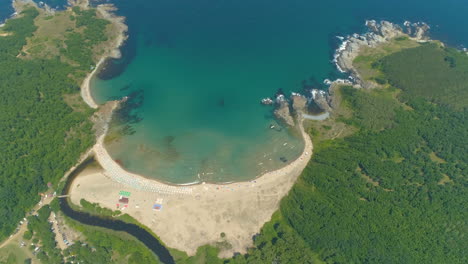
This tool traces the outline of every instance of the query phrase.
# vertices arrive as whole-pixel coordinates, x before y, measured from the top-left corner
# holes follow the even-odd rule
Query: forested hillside
[[[274,220],[281,231],[272,236],[267,225],[256,240],[255,247],[245,256],[240,255],[226,262],[233,263],[305,263],[301,258],[310,250],[317,253],[320,260],[327,263],[467,263],[468,234],[468,190],[468,115],[466,77],[468,70],[468,55],[455,50],[442,48],[437,45],[430,44],[398,52],[373,63],[390,87],[369,91],[343,87],[340,93],[343,98],[342,106],[352,111],[352,118],[338,117],[334,122],[343,122],[358,129],[357,133],[341,139],[329,139],[317,132],[323,124],[317,122],[313,124],[314,157],[290,193],[281,203],[281,219]],[[280,242],[287,237],[298,237],[285,244]],[[302,249],[302,255],[291,249]]]
[[[466,53],[453,48],[449,48],[436,44],[430,43],[417,48],[406,49],[401,52],[395,53],[382,59],[374,63],[374,67],[380,68],[385,74],[389,83],[396,87],[405,91],[404,95],[400,98],[405,101],[415,97],[423,97],[433,102],[450,106],[456,109],[462,109],[468,106],[468,59]]]
[[[42,17],[36,8],[31,7],[25,9],[18,18],[8,20],[5,26],[1,28],[3,33],[0,37],[0,171],[0,240],[12,233],[19,221],[25,214],[39,199],[39,193],[46,190],[48,182],[57,183],[67,170],[76,163],[80,155],[94,143],[92,125],[89,118],[93,112],[85,107],[79,100],[79,86],[85,69],[89,70],[90,52],[83,53],[84,58],[66,64],[59,56],[42,56],[32,53],[26,54],[23,50],[28,38],[37,37],[36,32],[38,28],[35,24],[39,19],[53,21],[54,17]],[[102,41],[104,22],[92,29],[100,31],[98,40],[90,37],[91,41]],[[91,49],[93,42],[89,45],[82,45],[86,49]],[[67,54],[67,44],[60,51]],[[81,37],[88,39],[85,30]],[[79,55],[69,55],[74,58]],[[85,64],[79,64],[82,60]]]

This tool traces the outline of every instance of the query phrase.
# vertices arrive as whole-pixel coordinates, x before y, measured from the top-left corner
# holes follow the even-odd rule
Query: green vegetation
[[[31,263],[31,258],[30,258],[26,248],[21,248],[17,245],[9,244],[0,250],[0,263],[5,264],[20,264]]]
[[[317,254],[313,252],[305,242],[288,224],[278,211],[273,215],[272,220],[263,227],[260,233],[254,237],[254,247],[248,250],[247,254],[243,255],[237,254],[233,259],[218,259],[218,255],[221,248],[228,246],[226,242],[219,242],[212,245],[208,245],[198,248],[195,256],[188,257],[185,252],[181,252],[174,250],[170,250],[177,264],[203,264],[207,263],[214,264],[241,264],[250,263],[254,264],[273,263],[322,263],[319,259]],[[220,233],[220,237],[224,239],[224,237]]]
[[[95,9],[83,9],[76,6],[71,10],[67,10],[58,12],[52,16],[47,16],[41,12],[41,15],[34,20],[38,28],[33,35],[28,40],[22,51],[22,58],[36,58],[59,59],[63,62],[77,67],[72,75],[77,79],[83,77],[95,64],[96,59],[106,50],[107,42],[113,28],[109,21],[98,18]]]
[[[405,91],[401,99],[407,101],[415,97],[423,97],[433,102],[451,106],[456,109],[461,109],[468,105],[468,55],[464,52],[451,48],[444,48],[443,46],[431,43],[423,45],[419,47],[404,50],[386,57],[378,62],[378,66],[388,79],[392,85]]]
[[[380,59],[388,55],[393,54],[402,50],[418,47],[420,46],[420,44],[405,37],[399,37],[394,40],[389,42],[373,48],[367,47],[362,48],[359,54],[355,59],[353,63],[354,68],[358,70],[362,79],[366,81],[372,81],[378,84],[382,85],[386,85],[386,79],[382,72],[376,67],[374,67],[376,62]]]
[[[370,91],[342,87],[341,93],[343,101],[341,107],[351,110],[352,116],[338,114],[334,124],[326,123],[330,128],[323,129],[323,123],[317,122],[312,126],[315,146],[313,158],[287,197],[282,201],[279,215],[266,225],[262,231],[260,241],[256,238],[254,247],[246,256],[239,256],[224,262],[231,263],[292,263],[308,263],[292,252],[297,249],[305,255],[309,252],[308,260],[312,260],[315,252],[320,260],[326,263],[468,263],[467,246],[468,214],[465,207],[468,202],[467,182],[468,160],[468,123],[466,119],[468,111],[464,64],[466,55],[451,49],[442,49],[438,45],[430,44],[411,49],[405,49],[385,57],[378,54],[372,55],[378,62],[368,59],[367,67],[378,66],[380,77],[386,83],[397,86],[400,90],[391,87]],[[356,127],[354,134],[341,138],[328,133],[336,127]],[[283,252],[295,257],[281,261]],[[278,237],[293,237],[281,244]],[[422,76],[428,76],[432,84],[427,83]],[[415,59],[433,62],[422,64]],[[258,260],[252,256],[270,257]],[[454,59],[447,59],[448,54]]]
[[[83,225],[71,219],[67,218],[67,223],[76,230],[80,231],[86,238],[85,241],[77,241],[63,253],[67,260],[67,263],[88,263],[92,264],[117,263],[139,264],[143,263],[147,264],[160,263],[157,258],[149,249],[136,239],[129,235],[121,232],[117,232],[102,228]]]
[[[224,262],[227,263],[238,264],[250,263],[301,263],[305,264],[310,263],[321,263],[316,255],[305,242],[284,220],[279,212],[273,216],[271,221],[269,222],[262,228],[261,233],[254,237],[254,248],[250,249],[246,255],[238,255],[231,260]]]
[[[77,29],[85,28],[81,33],[76,31],[67,33],[65,43],[66,47],[60,50],[63,55],[75,62],[77,62],[82,70],[87,70],[94,65],[93,56],[93,47],[97,45],[98,43],[106,41],[108,39],[104,33],[106,26],[110,23],[106,20],[96,18],[96,11],[92,9],[88,10],[82,10],[76,5],[73,9]]]
[[[144,229],[150,233],[156,238],[160,240],[158,236],[150,229],[131,216],[127,214],[122,214],[122,211],[118,210],[109,210],[111,209],[101,207],[98,203],[91,203],[85,200],[86,199],[81,199],[80,202],[81,208],[69,202],[70,205],[74,210],[83,211],[92,215],[103,217],[112,217],[114,218],[130,224],[134,224]]]
[[[38,10],[31,7],[24,10],[18,18],[8,20],[2,30],[6,35],[0,37],[0,104],[0,149],[0,198],[2,202],[0,209],[0,241],[11,234],[20,220],[25,214],[39,199],[39,193],[47,190],[47,183],[51,182],[54,186],[68,169],[74,165],[81,154],[93,144],[94,140],[90,118],[94,111],[85,107],[73,107],[66,103],[64,98],[72,98],[78,93],[84,69],[89,70],[90,56],[93,45],[104,39],[91,36],[86,45],[81,45],[80,52],[70,56],[79,61],[86,61],[86,67],[72,63],[66,63],[57,56],[47,57],[35,57],[33,53],[28,55],[22,50],[38,29],[34,22],[38,21],[49,21],[53,23],[58,16],[44,20]],[[101,26],[90,24],[85,24],[80,27],[85,32],[88,27],[99,31],[92,34],[105,35]],[[82,33],[87,39],[88,33]],[[81,16],[91,16],[87,13]]]
[[[224,242],[200,248],[194,257],[172,250],[178,263],[324,263],[467,263],[468,193],[467,188],[468,154],[468,56],[462,52],[436,44],[418,45],[403,37],[379,50],[367,50],[355,62],[365,78],[387,87],[383,90],[368,91],[342,87],[342,105],[351,110],[351,115],[341,115],[334,121],[349,132],[345,138],[335,135],[335,124],[322,123],[312,133],[317,139],[314,157],[287,197],[282,201],[280,210],[254,239],[254,247],[245,255],[238,255],[228,260],[217,259],[219,248],[230,246]],[[2,29],[7,35],[0,37],[0,123],[0,148],[0,198],[2,202],[0,213],[0,240],[9,235],[23,216],[39,199],[37,194],[46,190],[47,181],[55,184],[93,142],[89,117],[93,111],[74,108],[63,99],[77,93],[79,77],[93,64],[93,47],[106,39],[103,33],[106,23],[96,18],[94,11],[73,8],[73,21],[80,30],[70,29],[62,46],[57,42],[60,52],[71,62],[67,63],[59,57],[33,57],[46,50],[48,46],[36,46],[27,57],[23,49],[37,28],[34,23],[39,14],[35,8],[29,8],[22,13],[20,18],[9,20]],[[87,237],[62,252],[56,248],[54,234],[48,221],[52,209],[45,205],[36,216],[30,216],[25,237],[41,247],[36,257],[45,263],[85,263],[158,263],[157,259],[145,246],[128,235],[100,228],[85,226],[68,219],[69,224]],[[81,204],[87,211],[112,216],[116,213],[82,200]],[[28,257],[9,251],[0,260],[9,263],[16,263]],[[53,21],[55,17],[46,17],[43,21]],[[130,222],[136,220],[124,215]]]
[[[119,211],[113,211],[109,209],[100,207],[97,203],[91,203],[85,200],[86,199],[81,199],[80,202],[80,204],[85,211],[90,213],[91,214],[102,216],[108,216],[112,217],[121,214],[121,212]]]
[[[189,257],[185,252],[181,252],[176,250],[171,250],[171,254],[174,258],[177,264],[202,264],[206,263],[215,264],[222,264],[223,260],[217,257],[220,250],[218,247],[211,245],[206,245],[198,248],[195,256]]]
[[[50,264],[58,263],[56,264],[62,263],[63,258],[60,249],[56,248],[55,233],[51,231],[52,226],[48,220],[51,213],[51,210],[49,206],[43,206],[38,212],[38,216],[28,216],[28,231],[33,234],[33,241],[40,241],[40,245],[36,242],[34,246],[41,247],[36,256],[43,263],[52,263]]]
[[[467,215],[463,208],[467,201],[466,183],[467,157],[467,127],[462,117],[467,113],[458,113],[417,100],[411,103],[414,111],[398,110],[395,117],[395,127],[379,132],[365,130],[343,140],[338,140],[329,146],[314,153],[314,158],[293,190],[281,207],[281,211],[295,230],[306,240],[310,247],[320,253],[321,258],[328,263],[464,263],[463,233],[467,226]],[[439,164],[432,161],[429,154],[433,151],[450,162],[446,164]],[[453,180],[453,184],[438,184],[445,173]],[[396,155],[405,158],[398,161],[392,160]],[[438,115],[440,119],[427,118]]]
[[[357,126],[361,126],[367,129],[377,131],[389,128],[393,125],[395,116],[395,110],[398,106],[398,104],[392,97],[390,89],[380,90],[375,90],[368,93],[364,93],[352,87],[342,87],[341,93],[345,101],[354,111],[353,116],[349,121]]]

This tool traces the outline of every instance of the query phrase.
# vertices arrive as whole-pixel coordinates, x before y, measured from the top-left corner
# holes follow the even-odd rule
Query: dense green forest
[[[371,66],[380,71],[379,82],[389,84],[390,88],[368,91],[345,87],[341,87],[342,105],[352,112],[351,118],[339,117],[335,121],[354,127],[357,132],[345,138],[327,139],[317,134],[318,121],[312,124],[315,145],[313,158],[287,197],[282,201],[280,210],[254,239],[254,246],[245,254],[222,260],[217,258],[217,248],[203,247],[195,257],[176,258],[181,263],[437,263],[468,263],[467,249],[468,213],[465,207],[468,203],[467,181],[468,165],[468,55],[433,43],[417,47],[400,51],[373,62]],[[106,22],[83,18],[96,16],[93,12],[74,10],[77,27],[89,28],[81,33],[69,33],[61,54],[79,64],[66,64],[61,59],[21,58],[20,53],[27,40],[35,31],[34,19],[39,15],[37,9],[29,8],[22,12],[19,18],[8,20],[2,30],[11,34],[0,38],[0,144],[2,151],[0,155],[0,240],[9,235],[23,216],[39,199],[38,193],[44,191],[48,182],[55,184],[93,142],[89,118],[91,110],[75,111],[65,103],[64,95],[78,93],[77,79],[70,79],[70,74],[82,73],[93,63],[90,49],[94,44],[106,40],[94,32],[104,30]],[[79,263],[113,263],[117,257],[125,258],[128,263],[150,263],[157,261],[149,250],[134,240],[106,230],[83,226],[70,220],[69,224],[86,236],[84,244],[77,243],[64,252],[57,251],[47,219],[52,209],[44,206],[36,216],[29,217],[28,231],[25,238],[40,241],[43,249],[37,257],[45,263],[61,263],[63,258]],[[87,44],[79,47],[75,45],[85,40]]]
[[[461,109],[468,106],[468,58],[465,52],[453,48],[449,48],[433,43],[426,43],[420,47],[408,49],[390,55],[374,63],[374,67],[378,68],[384,72],[387,79],[390,84],[405,91],[404,95],[401,99],[405,101],[415,97],[421,96],[433,102],[451,106],[457,109]]]
[[[2,30],[10,34],[0,37],[0,106],[0,149],[0,199],[2,203],[0,207],[0,240],[11,234],[20,220],[31,207],[39,201],[39,193],[46,190],[48,182],[57,183],[67,170],[76,163],[80,155],[93,144],[92,124],[89,120],[93,110],[84,108],[74,111],[64,98],[79,93],[79,84],[82,79],[69,77],[83,71],[83,66],[74,64],[66,64],[58,57],[51,59],[18,56],[27,42],[27,38],[32,36],[37,28],[34,21],[40,15],[36,8],[26,8],[18,18],[8,20]],[[87,62],[89,58],[88,53],[83,53]],[[105,35],[99,25],[100,35]],[[89,50],[92,46],[86,46]]]
[[[74,31],[66,34],[66,38],[65,42],[66,48],[61,48],[61,53],[67,57],[80,65],[81,69],[86,70],[93,66],[94,66],[93,55],[93,47],[101,42],[105,41],[108,39],[104,32],[105,28],[110,22],[96,17],[96,12],[94,9],[84,10],[77,6],[73,6],[73,10],[75,22],[78,29],[84,28],[83,33]]]
[[[42,263],[61,263],[63,258],[60,249],[56,247],[55,234],[54,232],[51,232],[52,225],[48,220],[51,213],[51,208],[48,206],[44,206],[39,210],[37,215],[28,217],[28,230],[25,234],[24,239],[31,239],[34,244],[29,246],[32,252],[36,246],[40,246],[40,250],[36,256]]]
[[[288,222],[314,250],[320,253],[321,258],[328,263],[467,263],[466,254],[467,241],[464,237],[467,230],[467,216],[466,207],[468,194],[466,188],[468,133],[466,118],[467,111],[453,112],[447,108],[431,104],[423,100],[413,100],[408,103],[415,110],[409,111],[398,109],[394,121],[394,127],[380,132],[362,131],[358,134],[342,140],[337,140],[316,152],[312,161],[288,198],[284,200],[281,210]],[[434,153],[444,162],[437,162],[430,158]],[[353,96],[360,96],[360,92],[354,90]]]
[[[85,263],[94,264],[119,263],[138,264],[142,263],[149,264],[155,264],[160,263],[156,256],[143,244],[135,238],[127,234],[108,230],[103,228],[93,227],[83,225],[71,219],[67,219],[67,223],[76,230],[81,232],[86,237],[81,241],[77,241],[63,252],[66,260],[64,263]]]
[[[39,249],[34,256],[42,263],[52,264],[73,263],[83,263],[96,264],[117,263],[140,264],[140,263],[155,264],[160,263],[155,255],[143,244],[133,237],[127,234],[108,230],[103,228],[87,226],[66,217],[59,213],[59,208],[58,201],[55,199],[51,206],[45,206],[38,210],[38,215],[28,216],[28,231],[25,232],[23,239],[28,246],[31,252],[35,252],[36,246]],[[66,250],[62,251],[57,247],[55,239],[55,233],[51,232],[52,224],[48,221],[52,212],[59,215],[60,218],[64,219],[67,225],[81,234],[79,240],[75,240]]]
[[[343,99],[342,106],[352,110],[352,118],[337,117],[336,121],[358,128],[358,132],[345,138],[327,139],[317,133],[316,127],[322,126],[318,121],[312,125],[315,145],[313,158],[290,193],[281,203],[280,215],[266,225],[255,239],[255,246],[245,255],[239,255],[222,263],[354,263],[467,263],[468,199],[467,182],[468,166],[468,99],[465,75],[468,71],[468,56],[456,50],[428,44],[392,54],[374,63],[385,77],[384,82],[395,86],[371,91],[359,90],[349,87],[342,87],[340,93]]]

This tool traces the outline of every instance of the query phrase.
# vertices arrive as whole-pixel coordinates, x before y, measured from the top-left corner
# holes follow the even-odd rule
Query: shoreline
[[[225,184],[215,184],[209,183],[186,186],[174,186],[147,179],[141,176],[127,172],[109,156],[101,143],[105,135],[100,135],[98,143],[93,147],[95,161],[103,167],[97,171],[83,173],[77,176],[71,184],[69,195],[72,203],[79,205],[81,198],[112,210],[119,210],[130,215],[143,225],[151,229],[168,247],[183,251],[191,256],[195,255],[199,247],[208,244],[227,242],[231,247],[222,249],[219,257],[231,257],[236,253],[246,253],[249,247],[253,246],[253,238],[279,208],[281,199],[288,194],[298,178],[306,167],[311,158],[313,149],[312,140],[304,130],[300,121],[300,129],[305,141],[303,152],[300,157],[286,166],[274,171],[263,174],[255,180]],[[131,193],[128,204],[124,205],[118,201],[122,190]],[[160,209],[154,209],[156,204],[160,205]],[[225,234],[222,238],[221,233]]]
[[[126,33],[128,30],[128,26],[124,23],[125,19],[124,17],[114,15],[112,12],[116,10],[116,7],[112,4],[101,4],[96,7],[97,13],[99,13],[102,18],[108,21],[115,26],[118,31],[116,38],[109,46],[110,51],[101,56],[98,62],[92,72],[87,75],[85,79],[84,79],[80,88],[81,92],[81,96],[86,104],[91,108],[96,109],[100,106],[96,102],[91,94],[91,87],[90,82],[93,77],[99,72],[100,68],[107,59],[112,58],[116,59],[121,58],[120,48],[124,43],[128,37]],[[89,3],[86,3],[86,6],[89,7]]]
[[[133,183],[138,182],[145,182],[146,185],[152,185],[151,181],[159,185],[155,189],[161,189],[161,186],[169,186],[182,188],[190,186],[202,185],[207,184],[224,186],[238,183],[255,181],[264,176],[282,169],[291,166],[296,162],[303,157],[304,152],[293,161],[276,170],[261,173],[251,180],[238,182],[239,181],[233,181],[222,183],[216,183],[196,181],[188,183],[177,184],[150,178],[134,173],[128,171],[115,162],[107,151],[104,143],[105,134],[107,134],[107,128],[106,126],[104,135],[97,136],[97,142],[93,148],[93,149],[96,154],[96,160],[102,165],[101,161],[98,161],[101,157],[108,170],[119,171],[121,175],[126,175],[126,179],[120,178],[115,181]],[[108,58],[121,58],[120,48],[128,36],[125,34],[128,29],[124,22],[125,18],[117,16],[110,12],[117,10],[113,4],[100,4],[96,8],[103,18],[111,22],[119,28],[119,33],[111,51],[101,57],[92,72],[87,75],[82,84],[80,89],[81,96],[85,102],[90,108],[99,109],[99,105],[94,99],[91,93],[91,80],[99,71]],[[302,130],[302,121],[300,121],[299,129]],[[85,5],[89,7],[89,3],[86,0]],[[143,188],[141,183],[136,186],[142,188]],[[302,139],[305,140],[306,135],[302,135]],[[308,147],[304,144],[304,150]],[[117,105],[112,110],[112,114]],[[172,190],[174,192],[178,191]]]
[[[426,23],[422,22],[412,23],[408,21],[404,22],[403,27],[397,24],[382,20],[378,22],[374,20],[366,20],[365,25],[367,28],[367,32],[359,34],[356,33],[343,37],[336,36],[343,41],[335,51],[332,62],[339,72],[349,74],[348,80],[349,78],[355,87],[364,88],[373,88],[377,86],[369,81],[363,80],[357,71],[354,67],[353,63],[359,54],[362,48],[368,47],[373,48],[383,44],[387,43],[393,39],[400,37],[405,37],[418,42],[426,42],[433,41],[426,35],[430,28]]]
[[[313,151],[312,140],[303,128],[303,117],[297,123],[304,143],[302,153],[294,160],[279,169],[259,174],[254,180],[225,183],[194,183],[190,185],[173,185],[126,171],[110,155],[104,145],[104,141],[113,112],[119,107],[121,101],[115,101],[100,127],[96,136],[96,143],[88,154],[93,155],[96,161],[103,170],[86,175],[78,175],[71,184],[70,197],[71,202],[79,205],[81,198],[115,211],[120,191],[125,190],[131,192],[132,206],[117,206],[118,210],[124,211],[157,234],[167,246],[195,255],[199,246],[225,241],[232,246],[224,249],[218,254],[222,257],[232,257],[236,252],[245,253],[253,244],[252,238],[272,216],[278,209],[282,198],[286,196],[311,159]],[[97,66],[85,79],[81,88],[82,99],[92,108],[102,108],[94,100],[91,95],[90,81],[100,68],[107,58],[120,58],[119,47],[123,44],[127,27],[123,23],[123,18],[116,18],[122,27],[114,45],[112,52],[101,57]],[[154,210],[154,204],[164,205],[164,210]],[[112,14],[104,10],[102,17],[109,19]],[[220,238],[221,233],[227,234],[225,238]],[[107,8],[100,5],[98,10]]]
[[[93,148],[96,160],[102,167],[106,176],[110,179],[119,183],[128,185],[136,189],[156,192],[168,194],[192,194],[194,188],[198,186],[221,187],[228,187],[232,185],[257,182],[262,181],[263,178],[280,173],[288,174],[287,172],[298,166],[306,166],[311,157],[313,148],[312,142],[310,138],[304,130],[302,124],[303,120],[300,120],[298,125],[304,143],[304,147],[302,153],[297,158],[286,165],[278,169],[263,173],[252,179],[247,181],[232,181],[224,183],[196,182],[179,184],[175,184],[161,181],[156,179],[150,179],[144,176],[134,173],[128,171],[120,165],[111,157],[104,144],[105,133],[99,136],[95,145]],[[115,110],[117,106],[112,109]],[[301,164],[305,162],[307,164]]]
[[[83,82],[81,86],[81,96],[83,100],[90,108],[97,109],[99,106],[95,101],[92,95],[91,94],[90,82],[102,64],[106,59],[107,58],[103,57],[99,61],[93,71],[87,75]]]

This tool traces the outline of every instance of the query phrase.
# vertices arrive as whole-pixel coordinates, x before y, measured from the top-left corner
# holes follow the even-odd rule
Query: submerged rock
[[[275,102],[270,98],[268,97],[263,99],[262,98],[261,103],[264,105],[271,105]]]

